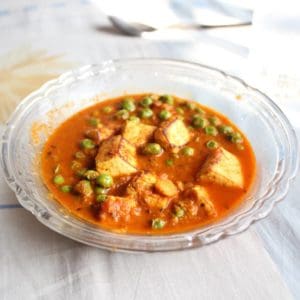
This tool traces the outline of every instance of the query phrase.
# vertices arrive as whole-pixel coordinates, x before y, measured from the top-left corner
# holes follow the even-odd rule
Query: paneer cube
[[[209,196],[205,188],[201,186],[198,185],[191,188],[186,191],[184,196],[187,201],[191,200],[198,204],[199,208],[199,209],[203,209],[208,216],[216,216],[217,214],[216,210],[213,203],[212,202],[209,198]]]
[[[116,131],[116,129],[103,126],[102,125],[99,129],[100,135],[100,140],[101,142],[111,137]]]
[[[105,126],[101,124],[97,127],[99,128],[89,129],[85,132],[85,136],[91,139],[95,142],[96,145],[98,145],[103,141],[107,139],[113,135],[116,131],[116,129],[114,128],[105,127]]]
[[[200,171],[198,175],[198,179],[202,182],[207,182],[214,183],[225,186],[230,187],[243,188],[244,184],[244,181],[241,164],[238,158],[223,148],[221,147],[211,152],[206,160]]]
[[[143,193],[148,190],[148,191],[152,190],[153,187],[157,180],[157,176],[155,174],[148,172],[142,172],[134,177],[131,181],[127,187],[126,192],[127,195],[132,195],[138,197],[143,197]]]
[[[129,175],[137,172],[136,150],[134,146],[124,139],[121,135],[117,135],[110,138],[104,141],[99,148],[98,153],[96,157],[96,168],[99,173],[106,173],[112,176],[118,176]]]
[[[189,131],[186,126],[182,120],[176,117],[175,117],[162,123],[160,127],[156,130],[154,134],[155,140],[165,148],[168,149],[177,149],[183,146],[189,142],[190,140],[190,135]]]
[[[123,137],[132,144],[138,147],[143,145],[144,144],[152,137],[154,132],[156,128],[156,126],[149,125],[141,123],[139,120],[128,120],[125,125],[124,129],[123,130]]]
[[[143,200],[146,202],[150,209],[156,209],[161,210],[167,208],[170,202],[171,202],[171,198],[162,196],[148,191],[145,191],[143,195]]]
[[[148,172],[143,172],[143,173],[136,175],[129,184],[126,191],[126,194],[146,203],[150,209],[163,209],[167,207],[171,201],[171,197],[168,197],[157,194],[154,191],[155,184],[159,180],[155,174]]]
[[[111,196],[107,196],[106,200],[102,203],[101,208],[101,214],[105,213],[110,215],[115,221],[125,220],[129,221],[132,211],[133,213],[134,208],[136,208],[137,204],[134,198],[132,197],[123,197]]]
[[[80,180],[75,186],[75,191],[81,195],[84,203],[86,204],[90,204],[92,202],[94,194],[90,181],[86,180]]]
[[[178,190],[176,186],[171,180],[167,179],[158,179],[154,187],[156,191],[160,194],[164,196],[173,197],[177,195],[178,194]]]
[[[176,205],[185,211],[184,212],[184,213],[186,216],[193,217],[197,216],[199,210],[199,206],[196,202],[191,200],[186,200],[180,200]]]

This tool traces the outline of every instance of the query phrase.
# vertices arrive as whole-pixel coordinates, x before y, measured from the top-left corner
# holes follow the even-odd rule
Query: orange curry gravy
[[[232,211],[243,199],[251,186],[255,173],[255,157],[248,140],[230,120],[218,112],[194,102],[181,99],[174,96],[164,96],[144,94],[116,98],[98,103],[77,113],[60,125],[50,137],[45,145],[42,155],[42,174],[44,181],[54,198],[72,213],[79,217],[106,229],[124,233],[153,234],[164,234],[185,231],[201,227],[205,224],[216,221]],[[182,120],[189,133],[188,144],[173,148],[161,145],[162,154],[146,154],[145,148],[148,143],[162,144],[156,139],[155,131],[144,144],[136,147],[136,172],[128,175],[112,176],[113,184],[108,188],[103,189],[96,178],[87,178],[86,170],[96,170],[95,158],[103,143],[112,138],[101,135],[101,131],[110,128],[113,136],[122,135],[126,121],[152,125],[158,128],[173,119]],[[207,159],[216,153],[221,147],[236,157],[240,165],[240,170],[244,185],[237,187],[212,180],[202,180],[199,175]],[[160,196],[167,204],[161,206],[159,202],[150,207],[143,197],[143,191],[134,198],[134,207],[128,207],[128,186],[145,171],[150,172],[160,179],[167,180],[177,192],[171,196],[162,195],[158,189],[151,187],[148,192],[156,195],[157,200]],[[197,199],[191,190],[195,185],[205,189],[204,201]],[[77,185],[82,180],[91,188],[87,197]],[[150,101],[142,102],[145,97],[151,97]],[[91,141],[86,145],[82,143],[83,139]],[[114,196],[120,197],[118,201],[113,202]],[[105,175],[109,175],[110,170],[106,170]],[[208,201],[210,211],[206,210]]]

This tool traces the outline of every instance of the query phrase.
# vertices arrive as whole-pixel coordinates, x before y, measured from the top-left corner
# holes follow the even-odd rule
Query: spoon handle
[[[224,28],[239,27],[248,26],[252,25],[252,21],[247,21],[245,22],[236,23],[226,24],[216,24],[212,25],[200,24],[174,24],[170,26],[168,26],[168,28],[187,29],[211,29]]]

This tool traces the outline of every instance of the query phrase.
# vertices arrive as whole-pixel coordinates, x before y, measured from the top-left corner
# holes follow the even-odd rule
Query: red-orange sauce
[[[109,230],[127,233],[150,234],[163,234],[186,231],[200,227],[208,223],[217,221],[227,215],[241,203],[251,186],[255,173],[255,157],[249,141],[229,119],[220,113],[191,101],[174,97],[175,102],[170,109],[172,113],[177,114],[176,107],[180,107],[186,124],[190,129],[193,137],[187,145],[194,149],[194,154],[190,156],[184,156],[179,153],[175,155],[166,150],[159,156],[146,156],[137,152],[138,170],[148,170],[160,176],[165,173],[172,182],[177,182],[197,184],[196,176],[211,150],[206,145],[207,140],[214,140],[222,147],[237,157],[241,163],[244,182],[244,188],[231,188],[212,183],[199,183],[207,189],[210,198],[217,212],[217,216],[211,217],[200,215],[191,217],[185,216],[174,221],[174,215],[172,211],[173,203],[183,196],[181,192],[177,198],[172,200],[168,207],[162,210],[153,212],[149,211],[144,203],[137,203],[141,209],[139,215],[132,214],[127,220],[122,219],[116,220],[108,215],[104,219],[95,214],[93,207],[96,202],[95,198],[91,204],[87,205],[82,201],[81,196],[73,192],[62,192],[60,187],[53,182],[54,172],[59,164],[59,172],[65,179],[64,183],[73,186],[80,180],[71,167],[75,159],[74,154],[80,150],[79,142],[85,137],[85,132],[92,128],[88,121],[91,117],[99,119],[102,125],[107,126],[113,125],[121,126],[126,122],[115,117],[116,112],[119,108],[120,102],[125,97],[121,97],[100,102],[77,113],[60,125],[49,138],[44,147],[42,155],[42,176],[46,185],[56,200],[73,214],[87,221]],[[230,125],[236,131],[240,132],[243,140],[242,144],[235,144],[220,133],[215,136],[208,136],[202,128],[191,128],[191,117],[197,113],[194,108],[189,107],[188,102],[204,111],[204,117],[216,116],[222,124]],[[161,122],[157,116],[161,109],[160,105],[152,105],[153,117],[146,119],[142,119],[142,123],[159,126]],[[135,100],[136,110],[130,113],[131,116],[138,115],[142,107],[138,104],[145,95],[130,95]],[[159,217],[166,222],[164,227],[158,230],[151,227],[151,220]],[[127,185],[123,184],[116,188],[112,188],[109,194],[122,196]],[[82,162],[86,168],[94,167],[94,158],[87,158]],[[114,179],[115,184],[121,181],[129,182],[132,175]],[[111,107],[112,111],[108,113],[103,112],[104,107]],[[173,165],[166,164],[167,159],[172,159]],[[92,156],[96,154],[98,146],[94,150]],[[101,210],[100,203],[97,208]]]

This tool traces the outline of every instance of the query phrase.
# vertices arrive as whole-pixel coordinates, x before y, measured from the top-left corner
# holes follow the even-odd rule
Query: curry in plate
[[[170,95],[138,94],[102,101],[77,113],[59,126],[49,138],[45,145],[42,155],[42,174],[44,181],[54,198],[72,213],[105,229],[122,233],[157,234],[177,233],[194,229],[219,220],[237,207],[245,197],[251,186],[255,173],[255,157],[249,142],[243,133],[225,116],[196,102]]]

